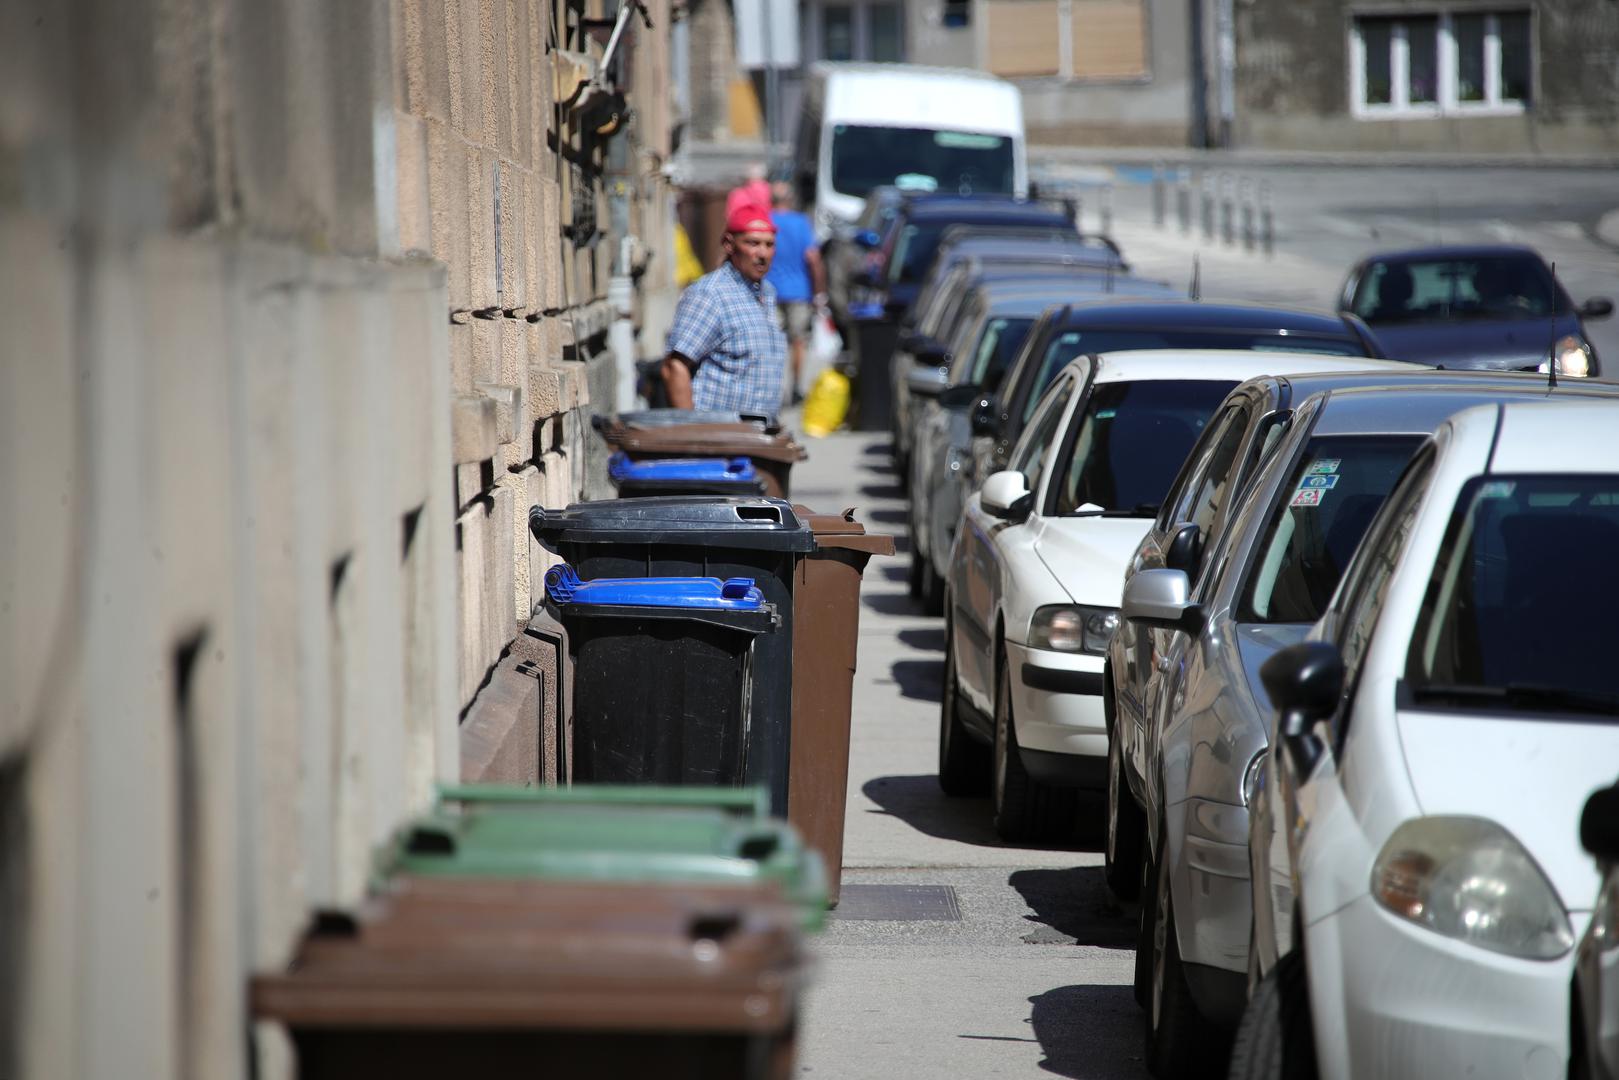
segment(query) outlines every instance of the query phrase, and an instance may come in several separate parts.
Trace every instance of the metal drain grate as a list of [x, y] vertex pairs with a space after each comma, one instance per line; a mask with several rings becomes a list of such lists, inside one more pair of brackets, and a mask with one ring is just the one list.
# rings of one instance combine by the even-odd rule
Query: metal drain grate
[[938, 885], [845, 884], [841, 890], [840, 902], [831, 915], [840, 920], [957, 922], [962, 919], [954, 887]]

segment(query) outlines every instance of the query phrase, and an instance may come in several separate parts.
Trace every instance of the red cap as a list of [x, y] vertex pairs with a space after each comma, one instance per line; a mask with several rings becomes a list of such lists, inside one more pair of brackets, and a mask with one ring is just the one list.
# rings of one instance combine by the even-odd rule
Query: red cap
[[758, 206], [745, 204], [737, 207], [727, 216], [726, 231], [733, 234], [750, 233], [760, 233], [775, 234], [776, 228], [771, 220], [769, 210]]

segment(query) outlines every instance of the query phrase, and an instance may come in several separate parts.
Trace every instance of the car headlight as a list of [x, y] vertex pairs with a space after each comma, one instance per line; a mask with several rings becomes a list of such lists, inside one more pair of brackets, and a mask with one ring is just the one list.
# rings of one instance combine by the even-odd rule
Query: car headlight
[[1591, 373], [1591, 348], [1583, 339], [1576, 335], [1567, 335], [1557, 341], [1551, 351], [1549, 358], [1540, 364], [1538, 370], [1546, 374], [1549, 363], [1555, 361], [1558, 374], [1571, 377], [1588, 377]]
[[1111, 638], [1119, 623], [1118, 609], [1083, 606], [1051, 605], [1037, 609], [1031, 620], [1029, 643], [1031, 647], [1061, 652], [1105, 655]]
[[1565, 955], [1574, 945], [1572, 927], [1557, 894], [1533, 858], [1509, 832], [1489, 820], [1466, 817], [1430, 817], [1411, 820], [1398, 827], [1383, 848], [1372, 870], [1371, 893], [1387, 910], [1439, 934], [1498, 953], [1526, 959], [1549, 960]]

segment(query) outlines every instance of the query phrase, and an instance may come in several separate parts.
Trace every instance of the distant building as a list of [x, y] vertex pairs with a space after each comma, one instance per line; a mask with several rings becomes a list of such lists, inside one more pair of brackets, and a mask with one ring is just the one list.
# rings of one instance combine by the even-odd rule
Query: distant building
[[1619, 152], [1619, 3], [1611, 0], [1451, 0], [1427, 3], [1405, 0], [1244, 0], [1238, 6], [1236, 33], [1236, 145], [1293, 149], [1575, 153]]

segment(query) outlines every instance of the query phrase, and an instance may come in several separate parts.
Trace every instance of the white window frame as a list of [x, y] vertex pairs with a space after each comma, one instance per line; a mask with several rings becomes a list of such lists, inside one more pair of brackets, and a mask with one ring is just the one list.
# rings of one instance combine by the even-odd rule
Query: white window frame
[[[1501, 100], [1502, 50], [1499, 13], [1483, 12], [1485, 100], [1476, 102], [1461, 101], [1458, 96], [1459, 51], [1455, 31], [1454, 17], [1475, 12], [1432, 9], [1406, 12], [1359, 11], [1351, 13], [1349, 31], [1350, 82], [1349, 89], [1351, 116], [1361, 120], [1416, 119], [1449, 116], [1511, 116], [1524, 114], [1527, 105], [1522, 100]], [[1437, 16], [1437, 100], [1431, 104], [1410, 102], [1410, 65], [1406, 20]], [[1367, 19], [1389, 20], [1392, 26], [1390, 49], [1391, 76], [1390, 103], [1367, 103], [1366, 99], [1366, 47], [1361, 24]], [[1508, 12], [1529, 16], [1530, 83], [1536, 82], [1535, 40], [1536, 34], [1532, 9]]]

